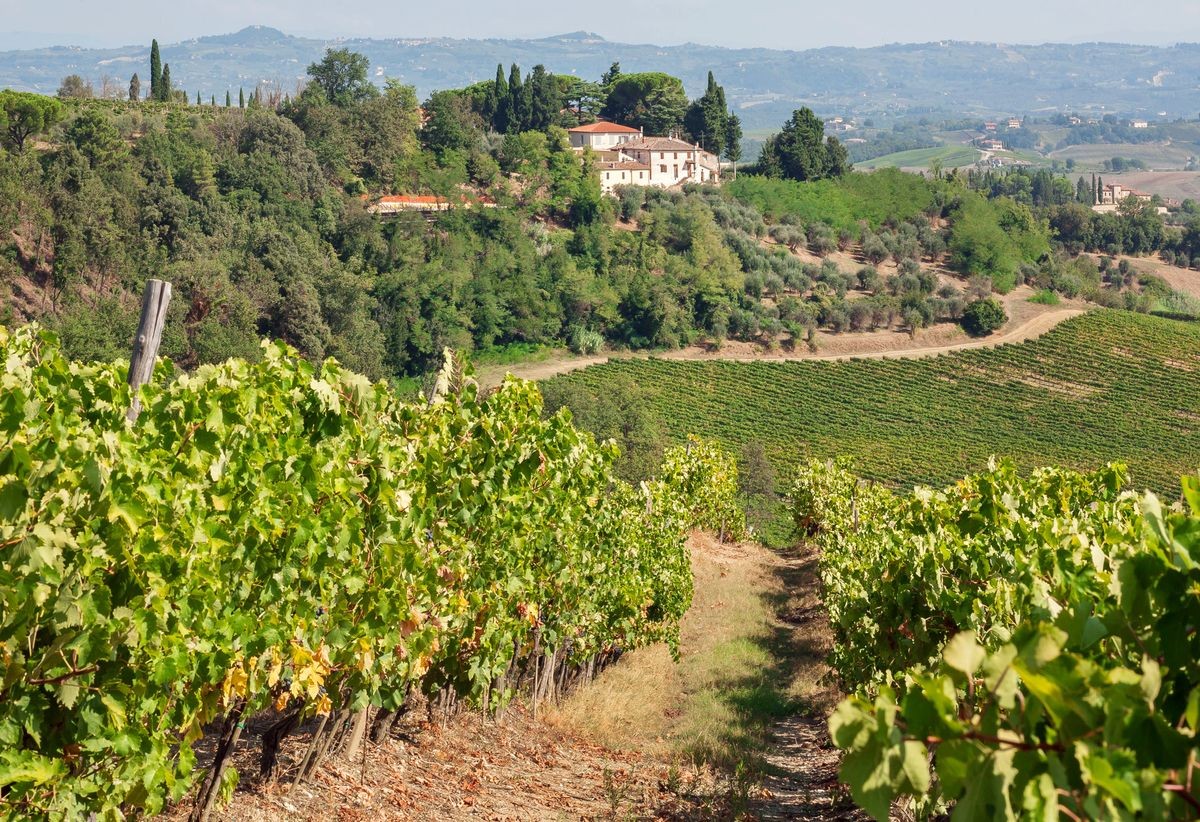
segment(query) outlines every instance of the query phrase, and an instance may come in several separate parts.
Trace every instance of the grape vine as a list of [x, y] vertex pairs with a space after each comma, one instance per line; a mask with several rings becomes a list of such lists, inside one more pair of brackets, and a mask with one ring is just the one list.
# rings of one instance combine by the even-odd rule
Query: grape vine
[[896, 800], [906, 796], [919, 816], [950, 812], [953, 819], [1060, 819], [1194, 818], [1200, 810], [1200, 786], [1193, 782], [1200, 726], [1200, 645], [1193, 627], [1200, 623], [1200, 477], [1183, 478], [1184, 505], [1165, 511], [1156, 496], [1126, 493], [1124, 468], [1112, 465], [1088, 475], [1046, 468], [1022, 479], [1010, 463], [1000, 463], [943, 491], [919, 490], [904, 498], [857, 481], [845, 463], [812, 464], [800, 474], [793, 497], [797, 519], [819, 535], [826, 598], [837, 640], [834, 664], [853, 693], [829, 720], [833, 742], [845, 752], [841, 774], [857, 802], [883, 820]]
[[685, 540], [692, 525], [727, 522], [731, 534], [740, 526], [729, 507], [737, 469], [728, 457], [700, 441], [668, 452], [662, 477], [632, 488], [610, 476], [616, 449], [574, 429], [566, 413], [543, 419], [537, 388], [514, 379], [486, 397], [458, 369], [448, 368], [431, 403], [410, 404], [331, 362], [315, 367], [279, 344], [266, 345], [260, 362], [231, 361], [177, 377], [161, 362], [154, 385], [142, 388], [143, 414], [132, 428], [123, 419], [130, 397], [120, 365], [68, 363], [49, 333], [30, 326], [0, 337], [0, 815], [25, 818], [156, 813], [188, 792], [199, 776], [193, 745], [219, 720], [246, 716], [269, 707], [310, 715], [399, 709], [409, 692], [450, 693], [477, 707], [495, 707], [510, 699], [524, 674], [662, 640], [677, 648], [679, 620], [691, 601], [691, 575]]

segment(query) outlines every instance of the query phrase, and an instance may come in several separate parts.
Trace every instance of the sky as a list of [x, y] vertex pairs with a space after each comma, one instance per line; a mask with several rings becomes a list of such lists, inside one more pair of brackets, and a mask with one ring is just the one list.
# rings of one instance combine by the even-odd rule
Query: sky
[[1006, 0], [993, 4], [978, 0], [762, 0], [743, 4], [720, 0], [637, 0], [633, 3], [575, 2], [568, 0], [354, 0], [347, 2], [324, 0], [111, 0], [0, 0], [0, 49], [50, 45], [113, 46], [144, 42], [152, 37], [169, 42], [234, 31], [248, 25], [268, 25], [292, 34], [315, 37], [542, 37], [584, 29], [621, 42], [670, 45], [692, 42], [723, 46], [801, 49], [831, 45], [860, 46], [953, 39], [1023, 43], [1105, 41], [1159, 44], [1200, 40], [1200, 0]]

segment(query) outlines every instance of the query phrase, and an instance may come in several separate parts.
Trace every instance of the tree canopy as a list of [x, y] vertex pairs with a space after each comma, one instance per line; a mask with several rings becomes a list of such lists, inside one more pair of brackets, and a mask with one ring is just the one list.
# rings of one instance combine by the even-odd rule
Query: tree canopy
[[326, 101], [336, 106], [345, 107], [361, 102], [377, 94], [377, 90], [368, 79], [370, 64], [367, 56], [344, 49], [327, 49], [324, 58], [319, 62], [310, 64], [307, 71], [311, 79], [310, 87], [320, 92]]
[[643, 128], [648, 134], [666, 134], [682, 126], [688, 103], [681, 79], [661, 72], [645, 72], [632, 74], [620, 74], [611, 85], [605, 105], [601, 113], [604, 118], [632, 127]]
[[0, 108], [4, 113], [6, 124], [4, 139], [5, 145], [19, 152], [23, 150], [29, 137], [46, 131], [61, 120], [63, 115], [62, 104], [56, 99], [32, 93], [3, 90], [0, 93]]
[[759, 163], [761, 172], [769, 176], [787, 178], [800, 181], [809, 181], [841, 176], [851, 169], [845, 147], [835, 138], [825, 138], [824, 125], [811, 109], [805, 107], [795, 111], [779, 133], [771, 137], [764, 143]]

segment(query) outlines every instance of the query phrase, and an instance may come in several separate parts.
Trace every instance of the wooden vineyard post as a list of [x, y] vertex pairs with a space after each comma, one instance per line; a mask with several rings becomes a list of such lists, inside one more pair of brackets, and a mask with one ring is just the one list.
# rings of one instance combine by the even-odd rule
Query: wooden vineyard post
[[152, 375], [165, 324], [168, 305], [171, 297], [172, 285], [164, 280], [149, 279], [144, 289], [140, 320], [133, 344], [128, 381], [132, 391], [131, 405], [127, 412], [127, 420], [131, 423], [137, 420], [141, 409], [139, 387], [149, 381]]

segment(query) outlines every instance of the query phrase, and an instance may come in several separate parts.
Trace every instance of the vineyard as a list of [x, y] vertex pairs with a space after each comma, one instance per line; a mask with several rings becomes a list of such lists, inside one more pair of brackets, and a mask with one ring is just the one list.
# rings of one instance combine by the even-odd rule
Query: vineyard
[[832, 662], [851, 695], [829, 719], [833, 742], [846, 753], [840, 773], [856, 800], [877, 819], [887, 819], [897, 799], [920, 817], [952, 811], [952, 819], [1195, 819], [1200, 803], [1194, 771], [1200, 748], [1200, 637], [1200, 482], [1194, 474], [1182, 480], [1186, 507], [1166, 511], [1154, 495], [1127, 492], [1124, 467], [1112, 464], [1085, 475], [1062, 469], [1041, 469], [1024, 478], [1006, 461], [940, 491], [925, 489], [906, 497], [858, 480], [846, 461], [810, 464], [800, 471], [791, 495], [797, 524], [816, 536], [822, 550], [823, 595], [837, 643]]
[[1038, 340], [917, 359], [749, 363], [620, 359], [555, 378], [600, 393], [616, 382], [632, 378], [675, 440], [693, 433], [736, 447], [751, 440], [761, 442], [783, 478], [808, 458], [851, 457], [862, 476], [891, 486], [942, 485], [985, 465], [992, 454], [1009, 456], [1023, 469], [1052, 464], [1088, 470], [1116, 458], [1128, 464], [1133, 484], [1177, 499], [1179, 476], [1200, 466], [1200, 326], [1119, 311], [1097, 311], [1069, 320]]
[[[233, 790], [238, 776], [227, 759], [249, 717], [274, 721], [263, 737], [261, 769], [271, 775], [281, 739], [310, 717], [318, 720], [297, 778], [311, 774], [328, 752], [388, 729], [414, 692], [485, 709], [499, 707], [520, 691], [543, 699], [591, 673], [625, 649], [663, 640], [673, 647], [693, 589], [685, 536], [694, 525], [737, 535], [743, 525], [733, 501], [737, 467], [718, 448], [698, 440], [667, 451], [658, 478], [635, 487], [610, 478], [614, 449], [575, 429], [563, 413], [542, 419], [540, 394], [529, 384], [512, 380], [485, 398], [461, 369], [448, 364], [429, 403], [404, 404], [386, 389], [331, 363], [314, 367], [280, 344], [268, 345], [259, 364], [233, 360], [180, 376], [162, 361], [153, 385], [141, 389], [142, 416], [131, 427], [124, 416], [131, 399], [122, 365], [69, 363], [51, 335], [30, 327], [0, 337], [0, 818], [109, 818], [158, 812], [200, 784], [196, 819]], [[197, 746], [215, 734], [213, 761], [197, 767]]]

